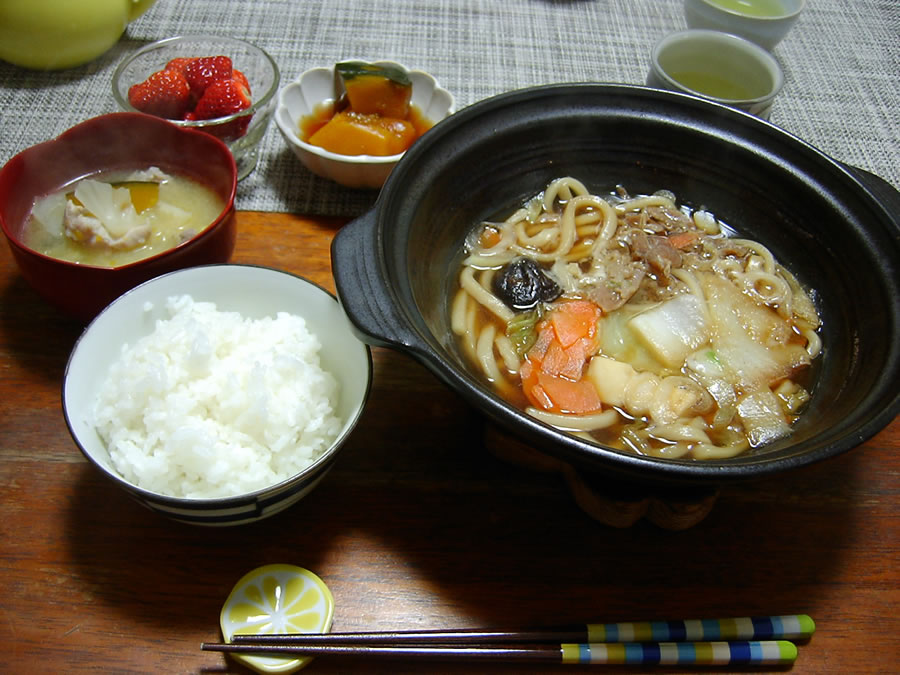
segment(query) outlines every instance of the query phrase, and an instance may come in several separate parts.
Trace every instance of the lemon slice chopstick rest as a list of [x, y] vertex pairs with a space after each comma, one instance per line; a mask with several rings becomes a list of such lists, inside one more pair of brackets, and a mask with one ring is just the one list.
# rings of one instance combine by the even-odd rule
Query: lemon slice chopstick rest
[[[237, 582], [225, 602], [220, 614], [220, 625], [225, 642], [231, 642], [235, 634], [250, 635], [312, 633], [325, 633], [330, 631], [334, 612], [333, 596], [326, 585], [317, 575], [303, 568], [286, 564], [269, 564], [250, 571]], [[311, 661], [312, 657], [277, 657], [234, 653], [233, 657], [257, 672], [285, 674], [295, 672]]]

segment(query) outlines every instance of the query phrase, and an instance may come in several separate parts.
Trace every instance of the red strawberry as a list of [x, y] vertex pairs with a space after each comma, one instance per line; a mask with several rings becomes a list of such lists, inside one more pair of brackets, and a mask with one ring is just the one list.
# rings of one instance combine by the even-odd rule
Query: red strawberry
[[[251, 103], [249, 92], [235, 78], [213, 81], [206, 89], [194, 109], [186, 118], [193, 120], [205, 120], [228, 116], [239, 112], [249, 107]], [[247, 116], [218, 127], [203, 129], [225, 140], [241, 137], [245, 133], [251, 116]]]
[[223, 79], [231, 79], [233, 72], [231, 59], [226, 56], [197, 57], [184, 66], [184, 74], [191, 88], [191, 92], [196, 99], [200, 98], [209, 85], [215, 81]]
[[246, 90], [249, 95], [251, 92], [251, 88], [248, 79], [243, 72], [237, 69], [233, 69], [233, 78], [239, 82]]
[[190, 103], [190, 88], [184, 74], [174, 70], [164, 70], [151, 74], [145, 81], [131, 86], [128, 93], [129, 102], [137, 109], [146, 113], [170, 119], [181, 119], [187, 111]]
[[166, 65], [165, 69], [170, 70], [176, 70], [184, 73], [184, 70], [187, 64], [195, 60], [197, 57], [178, 57], [169, 61]]

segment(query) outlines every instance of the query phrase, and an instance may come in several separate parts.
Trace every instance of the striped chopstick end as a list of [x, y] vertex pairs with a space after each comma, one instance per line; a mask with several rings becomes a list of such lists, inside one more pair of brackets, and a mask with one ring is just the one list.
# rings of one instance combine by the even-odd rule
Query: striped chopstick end
[[810, 638], [815, 630], [814, 621], [807, 614], [792, 615], [665, 621], [626, 622], [597, 624], [587, 624], [587, 642], [595, 643], [606, 642], [639, 642], [749, 640], [804, 640]]
[[664, 665], [791, 664], [796, 660], [798, 653], [796, 645], [788, 640], [765, 641], [626, 643], [590, 643], [562, 645], [562, 662], [567, 664]]

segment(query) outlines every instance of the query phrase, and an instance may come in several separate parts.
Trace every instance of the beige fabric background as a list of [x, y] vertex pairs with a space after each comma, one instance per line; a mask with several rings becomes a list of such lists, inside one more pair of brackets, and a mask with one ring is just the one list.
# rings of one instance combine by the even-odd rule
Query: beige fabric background
[[[122, 58], [147, 42], [179, 34], [214, 33], [244, 38], [266, 49], [279, 64], [285, 84], [305, 69], [347, 58], [390, 59], [431, 72], [455, 95], [459, 108], [504, 91], [539, 84], [580, 81], [644, 84], [652, 42], [668, 32], [686, 27], [680, 0], [160, 0], [142, 17], [131, 25], [116, 46], [91, 64], [56, 73], [32, 72], [0, 62], [0, 163], [28, 146], [52, 137], [88, 117], [116, 110], [109, 88], [112, 71]], [[805, 14], [773, 53], [785, 69], [786, 85], [776, 104], [771, 121], [836, 159], [866, 169], [900, 186], [900, 0], [809, 0]], [[348, 190], [309, 174], [289, 151], [273, 123], [266, 136], [259, 168], [239, 185], [238, 208], [350, 216], [364, 212], [375, 200], [374, 192]]]

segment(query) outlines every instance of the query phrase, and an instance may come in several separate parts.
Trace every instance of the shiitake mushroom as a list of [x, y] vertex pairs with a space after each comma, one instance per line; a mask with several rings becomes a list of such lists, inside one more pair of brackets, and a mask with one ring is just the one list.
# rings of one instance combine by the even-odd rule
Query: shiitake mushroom
[[557, 283], [547, 276], [538, 263], [531, 259], [522, 257], [512, 261], [505, 266], [494, 276], [493, 285], [493, 290], [502, 301], [512, 309], [519, 311], [532, 309], [540, 302], [550, 302], [558, 298], [563, 293]]

